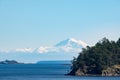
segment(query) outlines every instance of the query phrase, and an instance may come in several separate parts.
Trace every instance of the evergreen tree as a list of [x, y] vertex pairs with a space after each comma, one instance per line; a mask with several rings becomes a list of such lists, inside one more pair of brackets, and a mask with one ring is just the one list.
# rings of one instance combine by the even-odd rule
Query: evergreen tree
[[86, 74], [102, 74], [102, 71], [107, 68], [117, 64], [120, 64], [120, 37], [117, 42], [113, 41], [109, 41], [107, 38], [103, 38], [102, 40], [97, 43], [96, 44], [96, 45], [91, 47], [87, 46], [87, 48], [84, 48], [77, 58], [74, 58], [73, 63], [73, 65], [71, 73], [72, 73], [76, 74], [74, 73], [79, 69], [80, 69]]

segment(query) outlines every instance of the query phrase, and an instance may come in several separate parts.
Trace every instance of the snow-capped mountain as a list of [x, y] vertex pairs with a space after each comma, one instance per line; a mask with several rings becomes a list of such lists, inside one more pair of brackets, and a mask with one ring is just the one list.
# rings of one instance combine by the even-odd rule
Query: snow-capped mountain
[[19, 48], [15, 50], [12, 50], [12, 52], [25, 53], [69, 53], [71, 52], [74, 53], [72, 52], [76, 53], [80, 52], [82, 49], [83, 48], [84, 48], [88, 45], [86, 43], [80, 40], [77, 40], [73, 38], [71, 38], [61, 41], [53, 46], [42, 46], [38, 48]]
[[77, 48], [75, 47], [79, 48], [82, 47], [80, 48], [84, 48], [88, 45], [86, 43], [80, 40], [77, 40], [73, 38], [69, 38], [69, 39], [64, 40], [54, 46], [58, 47], [62, 47], [65, 46], [72, 47]]
[[73, 38], [71, 38], [61, 41], [55, 45], [51, 47], [42, 47], [38, 48], [38, 52], [41, 53], [55, 52], [60, 52], [58, 53], [63, 52], [80, 52], [82, 48], [84, 48], [88, 45], [86, 43], [80, 40], [77, 40]]
[[73, 39], [75, 38], [72, 38], [68, 39], [61, 41], [58, 43], [52, 46], [42, 46], [38, 48], [20, 48], [13, 50], [3, 51], [1, 52], [0, 50], [0, 54], [2, 57], [0, 60], [7, 60], [5, 59], [11, 60], [15, 60], [21, 62], [22, 62], [22, 61], [27, 63], [36, 62], [42, 60], [72, 60], [74, 56], [75, 57], [79, 56], [78, 55], [77, 53], [79, 53], [82, 49], [83, 48], [84, 48], [88, 45], [84, 42], [79, 40]]

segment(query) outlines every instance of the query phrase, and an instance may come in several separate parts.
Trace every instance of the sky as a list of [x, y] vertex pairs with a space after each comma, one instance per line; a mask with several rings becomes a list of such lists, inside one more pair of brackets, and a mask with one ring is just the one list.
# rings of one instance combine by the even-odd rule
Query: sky
[[117, 40], [120, 36], [120, 0], [0, 0], [0, 50], [5, 50], [28, 47], [36, 48], [42, 46], [48, 45], [53, 45], [60, 41], [65, 39], [68, 38], [75, 38], [83, 41], [90, 45], [94, 45], [97, 42], [104, 37], [106, 37], [111, 40]]

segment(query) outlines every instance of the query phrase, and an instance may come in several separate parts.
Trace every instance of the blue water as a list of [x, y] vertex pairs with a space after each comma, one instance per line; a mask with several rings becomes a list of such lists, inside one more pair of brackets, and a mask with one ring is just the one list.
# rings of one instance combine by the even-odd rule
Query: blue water
[[64, 74], [68, 73], [70, 70], [70, 66], [68, 65], [52, 64], [47, 65], [49, 64], [10, 64], [12, 65], [8, 64], [10, 65], [0, 65], [0, 80], [120, 80], [120, 77], [87, 77], [71, 76], [65, 76]]

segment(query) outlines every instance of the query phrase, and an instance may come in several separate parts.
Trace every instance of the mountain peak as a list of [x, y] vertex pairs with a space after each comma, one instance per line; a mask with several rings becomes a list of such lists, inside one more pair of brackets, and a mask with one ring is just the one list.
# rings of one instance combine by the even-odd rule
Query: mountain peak
[[69, 38], [67, 39], [70, 43], [70, 41], [72, 42], [76, 42], [78, 41], [74, 38]]
[[38, 48], [18, 48], [12, 51], [8, 51], [8, 54], [10, 52], [17, 53], [15, 52], [24, 53], [61, 53], [70, 52], [68, 53], [73, 52], [75, 52], [76, 53], [81, 51], [83, 49], [81, 48], [86, 48], [87, 44], [84, 42], [80, 40], [78, 40], [74, 38], [67, 38], [69, 39], [64, 39], [66, 40], [61, 41], [57, 44], [52, 46], [42, 46]]
[[77, 47], [83, 47], [84, 48], [88, 45], [86, 43], [80, 40], [78, 40], [74, 38], [69, 38], [65, 40], [64, 40], [54, 46], [60, 47], [62, 46], [66, 46]]

